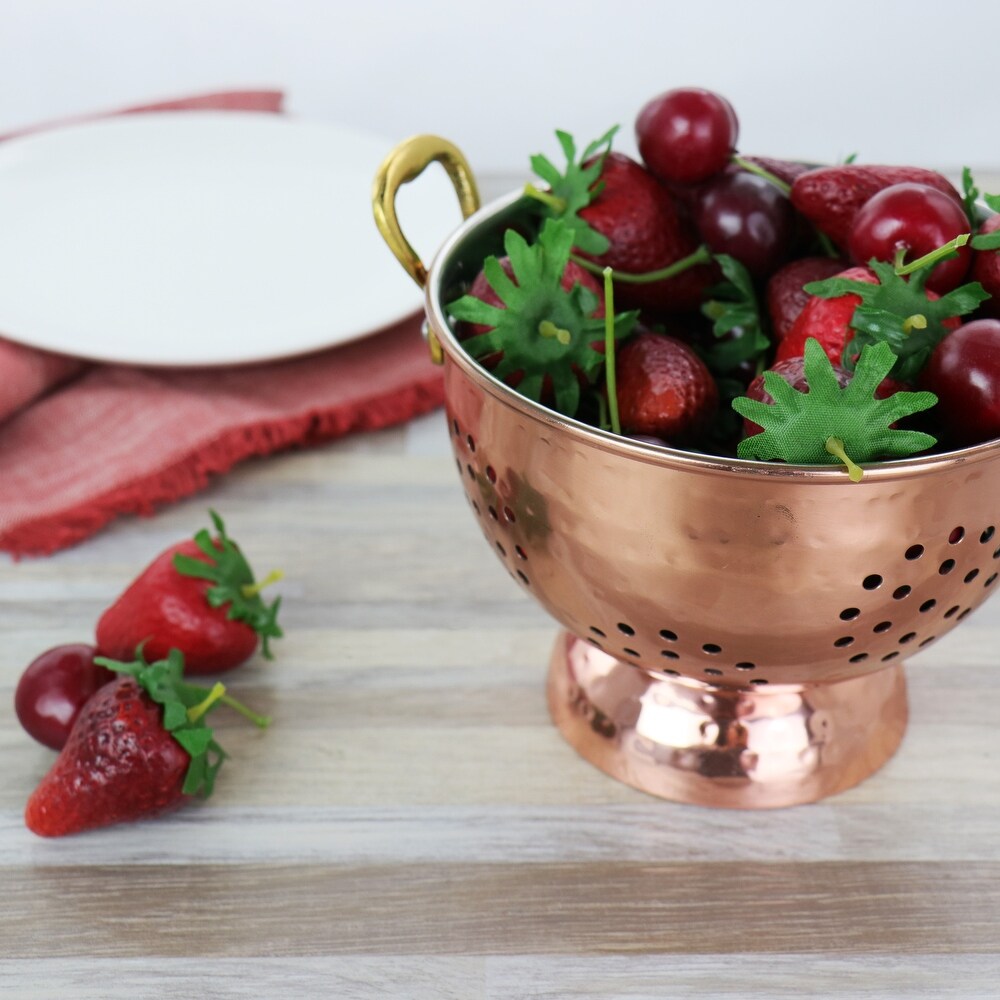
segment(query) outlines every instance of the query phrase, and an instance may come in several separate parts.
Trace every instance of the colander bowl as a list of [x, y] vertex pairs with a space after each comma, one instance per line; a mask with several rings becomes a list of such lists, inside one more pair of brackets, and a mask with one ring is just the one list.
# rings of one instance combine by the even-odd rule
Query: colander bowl
[[390, 155], [376, 184], [376, 210], [433, 159], [449, 158], [449, 171], [464, 177], [466, 222], [443, 244], [425, 278], [428, 338], [443, 366], [448, 427], [459, 479], [488, 545], [516, 582], [561, 624], [549, 665], [548, 694], [551, 715], [562, 734], [587, 760], [630, 785], [662, 797], [706, 805], [757, 809], [813, 801], [852, 786], [878, 769], [898, 747], [908, 719], [902, 660], [950, 632], [996, 589], [1000, 560], [1000, 441], [949, 453], [870, 465], [856, 484], [842, 470], [734, 460], [643, 444], [593, 428], [533, 403], [490, 375], [463, 351], [445, 316], [445, 305], [460, 296], [488, 253], [501, 252], [503, 230], [526, 218], [527, 207], [517, 192], [473, 213], [475, 188], [460, 153], [422, 136], [420, 150], [405, 142]]

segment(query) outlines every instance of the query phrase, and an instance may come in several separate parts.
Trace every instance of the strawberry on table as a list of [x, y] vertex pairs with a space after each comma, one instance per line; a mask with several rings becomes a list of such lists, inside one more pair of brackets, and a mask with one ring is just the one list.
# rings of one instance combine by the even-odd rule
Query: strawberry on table
[[263, 655], [271, 659], [270, 640], [283, 634], [276, 620], [281, 598], [268, 605], [260, 598], [260, 590], [280, 574], [272, 574], [259, 584], [238, 546], [228, 537], [222, 518], [212, 510], [210, 515], [217, 533], [214, 539], [207, 529], [161, 553], [101, 616], [96, 629], [96, 644], [101, 655], [118, 660], [131, 660], [141, 643], [147, 658], [162, 659], [172, 647], [183, 651], [188, 674], [216, 673], [234, 668], [249, 658], [261, 642]]
[[84, 705], [59, 755], [28, 800], [25, 812], [26, 826], [39, 836], [58, 837], [118, 823], [150, 817], [182, 805], [196, 795], [209, 796], [225, 755], [205, 722], [205, 714], [220, 703], [228, 704], [262, 728], [269, 723], [229, 697], [220, 683], [209, 689], [183, 682], [184, 660], [179, 650], [171, 650], [165, 659], [150, 663], [141, 660], [126, 664], [101, 658], [100, 665], [120, 672], [118, 677], [99, 689]]

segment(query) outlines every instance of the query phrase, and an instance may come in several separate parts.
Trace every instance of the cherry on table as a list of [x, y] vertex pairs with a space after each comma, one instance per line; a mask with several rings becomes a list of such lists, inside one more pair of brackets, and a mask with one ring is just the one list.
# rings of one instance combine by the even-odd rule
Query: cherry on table
[[83, 704], [101, 687], [115, 677], [115, 673], [94, 663], [94, 658], [98, 653], [96, 647], [85, 644], [67, 644], [57, 646], [42, 653], [31, 662], [20, 678], [15, 693], [15, 711], [22, 726], [35, 740], [55, 750], [61, 749]]
[[695, 183], [713, 176], [725, 167], [735, 150], [738, 133], [738, 120], [730, 103], [718, 94], [699, 88], [682, 88], [668, 91], [652, 99], [641, 109], [635, 124], [636, 137], [641, 157], [651, 172], [662, 180], [680, 183]]

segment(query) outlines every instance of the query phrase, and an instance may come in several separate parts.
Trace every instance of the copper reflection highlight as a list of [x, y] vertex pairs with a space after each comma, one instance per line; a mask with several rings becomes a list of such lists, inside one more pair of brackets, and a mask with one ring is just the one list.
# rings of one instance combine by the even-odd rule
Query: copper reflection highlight
[[561, 633], [551, 657], [548, 687], [550, 713], [565, 738], [585, 759], [621, 781], [657, 796], [701, 805], [737, 808], [772, 808], [814, 801], [852, 786], [880, 768], [898, 747], [907, 724], [907, 707], [904, 676], [900, 665], [834, 684], [746, 689], [723, 688], [696, 681], [658, 676], [618, 661], [568, 633]]
[[646, 446], [582, 425], [528, 401], [490, 376], [464, 353], [442, 311], [477, 268], [485, 248], [499, 243], [498, 230], [518, 220], [519, 202], [510, 197], [472, 217], [443, 247], [429, 273], [427, 321], [443, 347], [447, 416], [459, 475], [489, 547], [515, 580], [575, 638], [561, 638], [551, 665], [550, 702], [559, 729], [584, 756], [619, 779], [660, 796], [719, 806], [766, 807], [814, 800], [848, 787], [874, 771], [899, 744], [907, 715], [901, 661], [948, 633], [997, 588], [1000, 553], [1000, 443], [870, 467], [856, 484], [840, 469], [748, 462]]

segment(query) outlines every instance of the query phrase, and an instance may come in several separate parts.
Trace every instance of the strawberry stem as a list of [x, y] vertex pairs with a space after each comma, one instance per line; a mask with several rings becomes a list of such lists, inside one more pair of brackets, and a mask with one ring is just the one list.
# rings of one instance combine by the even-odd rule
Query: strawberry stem
[[566, 199], [559, 197], [548, 192], [542, 191], [533, 184], [529, 182], [524, 186], [524, 194], [550, 207], [555, 213], [560, 214], [565, 212], [568, 206]]
[[554, 339], [561, 345], [566, 346], [570, 344], [572, 337], [570, 331], [556, 326], [551, 320], [545, 319], [540, 322], [538, 328], [539, 335], [544, 338]]
[[284, 578], [284, 572], [281, 570], [272, 570], [269, 574], [260, 581], [242, 585], [240, 591], [243, 596], [248, 599], [258, 595], [264, 589], [268, 586]]
[[844, 447], [844, 442], [838, 437], [830, 436], [825, 443], [825, 450], [830, 454], [838, 458], [846, 467], [851, 481], [856, 483], [861, 481], [863, 475], [863, 471], [847, 454]]
[[925, 315], [918, 313], [910, 316], [904, 320], [903, 327], [904, 333], [909, 334], [913, 329], [924, 330], [927, 328], [928, 322]]
[[267, 728], [271, 722], [271, 718], [254, 712], [246, 706], [237, 700], [226, 694], [220, 699], [221, 703], [232, 709], [259, 728]]
[[967, 244], [970, 238], [970, 233], [964, 233], [955, 237], [931, 252], [905, 265], [894, 261], [894, 269], [896, 274], [901, 277], [909, 274], [919, 269], [935, 263]]
[[771, 172], [760, 166], [738, 155], [733, 155], [732, 162], [744, 170], [761, 177], [769, 182], [787, 196], [791, 191], [791, 186], [786, 182]]
[[[614, 281], [632, 284], [644, 284], [672, 278], [694, 266], [711, 262], [712, 254], [707, 246], [701, 245], [695, 251], [662, 269], [636, 274], [618, 271], [614, 273]], [[605, 269], [587, 259], [571, 253], [571, 259], [590, 273], [600, 276], [604, 275]]]
[[605, 301], [605, 372], [611, 430], [616, 434], [621, 434], [621, 428], [616, 389], [616, 369], [613, 276], [613, 269], [606, 266], [603, 270]]
[[202, 701], [192, 706], [187, 709], [187, 717], [189, 722], [196, 722], [206, 714], [213, 706], [217, 702], [225, 696], [226, 688], [221, 682], [216, 682]]

